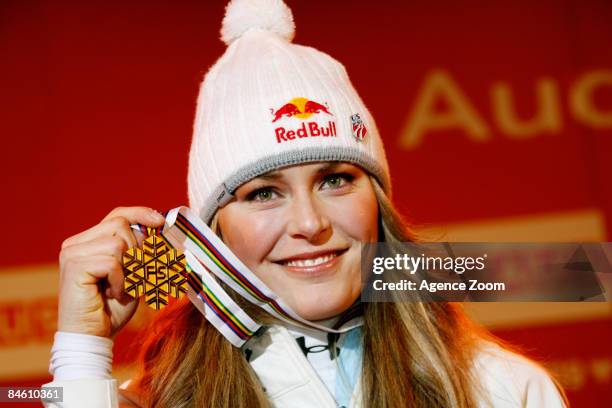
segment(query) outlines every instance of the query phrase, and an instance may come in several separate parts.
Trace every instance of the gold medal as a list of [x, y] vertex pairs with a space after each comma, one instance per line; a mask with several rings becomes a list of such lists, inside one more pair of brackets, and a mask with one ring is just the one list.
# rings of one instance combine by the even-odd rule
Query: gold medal
[[134, 299], [144, 295], [146, 304], [155, 310], [159, 310], [167, 305], [169, 296], [180, 298], [187, 292], [186, 265], [185, 256], [181, 252], [170, 247], [162, 237], [157, 235], [152, 235], [144, 240], [142, 249], [138, 248], [131, 248], [124, 253], [122, 259], [124, 274], [124, 291]]

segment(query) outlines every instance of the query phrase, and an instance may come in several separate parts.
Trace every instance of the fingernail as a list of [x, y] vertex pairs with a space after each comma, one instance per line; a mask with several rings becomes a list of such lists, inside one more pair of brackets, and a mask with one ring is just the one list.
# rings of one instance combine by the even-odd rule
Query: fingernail
[[152, 210], [150, 214], [150, 217], [153, 221], [158, 222], [164, 221], [164, 217], [158, 212], [156, 210]]

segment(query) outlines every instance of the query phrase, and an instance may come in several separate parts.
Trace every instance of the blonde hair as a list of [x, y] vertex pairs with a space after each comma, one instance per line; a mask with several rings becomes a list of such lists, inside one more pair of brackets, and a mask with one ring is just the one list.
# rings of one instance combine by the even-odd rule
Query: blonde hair
[[[480, 387], [471, 367], [478, 340], [488, 336], [469, 321], [458, 306], [450, 303], [420, 302], [363, 303], [363, 362], [361, 378], [363, 405], [369, 407], [427, 406], [465, 408], [476, 406]], [[202, 407], [229, 408], [270, 407], [269, 402], [255, 373], [239, 349], [234, 347], [215, 329], [186, 298], [159, 313], [148, 332], [139, 356], [138, 373], [134, 381], [145, 407]], [[401, 219], [376, 181], [371, 178], [379, 206], [379, 240], [392, 245], [416, 239]], [[253, 317], [265, 325], [277, 321], [262, 310], [236, 296], [236, 300]], [[218, 231], [216, 220], [210, 225]]]

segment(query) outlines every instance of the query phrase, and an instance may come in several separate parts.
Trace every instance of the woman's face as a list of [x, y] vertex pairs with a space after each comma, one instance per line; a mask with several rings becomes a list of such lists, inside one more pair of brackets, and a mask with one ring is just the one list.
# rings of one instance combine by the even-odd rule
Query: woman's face
[[358, 167], [347, 163], [325, 162], [293, 166], [265, 174], [241, 186], [235, 193], [236, 199], [219, 210], [219, 224], [224, 242], [263, 282], [286, 302], [294, 311], [307, 320], [320, 320], [332, 317], [347, 309], [361, 293], [360, 258], [360, 242], [376, 242], [378, 211], [376, 197], [368, 175]]

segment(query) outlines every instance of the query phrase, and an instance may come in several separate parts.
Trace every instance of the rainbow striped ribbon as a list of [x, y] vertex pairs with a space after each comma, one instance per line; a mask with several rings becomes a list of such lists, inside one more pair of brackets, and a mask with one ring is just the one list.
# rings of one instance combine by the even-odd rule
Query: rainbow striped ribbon
[[[236, 347], [240, 347], [252, 337], [261, 326], [250, 318], [223, 289], [202, 264], [187, 250], [183, 250], [187, 263], [187, 280], [188, 286], [187, 295], [191, 302], [205, 317], [218, 330]], [[135, 224], [131, 227], [146, 236], [155, 235], [161, 236], [169, 246], [180, 249], [181, 245], [175, 242], [165, 233], [173, 228], [166, 223], [162, 229], [147, 227], [140, 224]], [[167, 217], [167, 212], [161, 214]]]
[[[342, 333], [362, 324], [358, 314], [342, 324], [341, 328], [334, 329], [303, 319], [288, 306], [253, 273], [247, 266], [242, 263], [208, 226], [187, 207], [179, 207], [171, 210], [166, 214], [166, 221], [160, 235], [171, 245], [183, 251], [186, 257], [191, 277], [189, 282], [193, 292], [188, 291], [189, 298], [211, 323], [234, 345], [240, 347], [253, 336], [261, 326], [250, 318], [212, 277], [211, 273], [247, 300], [287, 323], [333, 333]], [[142, 226], [132, 226], [143, 233]]]
[[191, 301], [206, 318], [213, 325], [235, 346], [240, 347], [254, 335], [261, 326], [250, 318], [223, 289], [219, 284], [189, 251], [185, 251], [188, 268], [192, 275], [195, 271], [196, 277], [201, 277], [201, 280], [195, 281], [189, 287], [193, 290], [188, 290], [188, 296]]

